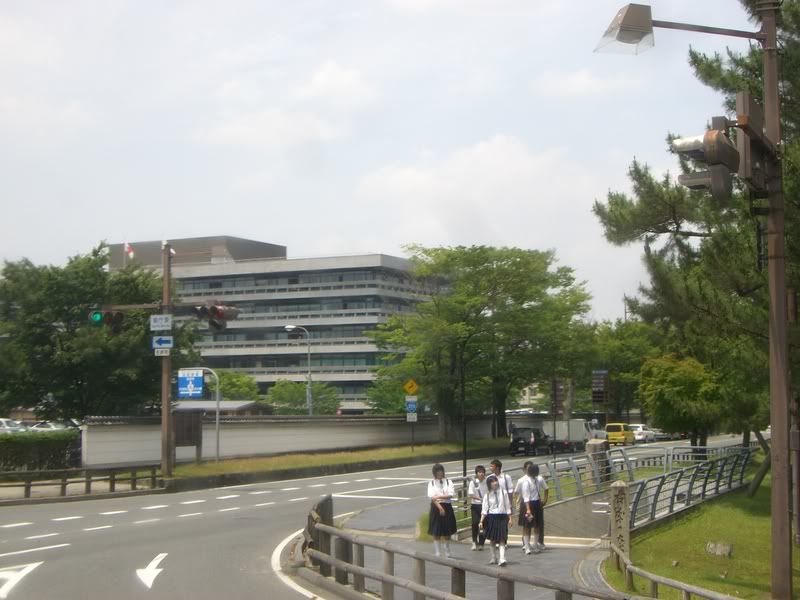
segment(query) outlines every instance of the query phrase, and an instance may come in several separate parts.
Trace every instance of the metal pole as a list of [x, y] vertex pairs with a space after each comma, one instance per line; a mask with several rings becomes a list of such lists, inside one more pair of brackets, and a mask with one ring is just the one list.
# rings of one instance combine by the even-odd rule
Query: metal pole
[[203, 369], [208, 371], [215, 377], [216, 385], [216, 392], [215, 396], [216, 400], [215, 428], [216, 444], [216, 461], [219, 462], [220, 458], [220, 410], [221, 386], [219, 378], [216, 372], [212, 368], [203, 367]]
[[[790, 490], [789, 442], [789, 377], [785, 264], [784, 200], [782, 186], [782, 166], [779, 158], [767, 162], [767, 180], [769, 210], [767, 219], [768, 231], [768, 271], [770, 298], [769, 334], [770, 350], [770, 409], [772, 432], [771, 538], [772, 542], [771, 596], [775, 598], [792, 599], [791, 521], [790, 516], [791, 497]], [[780, 121], [780, 106], [777, 55], [777, 20], [778, 3], [774, 1], [759, 2], [758, 8], [765, 37], [763, 52], [763, 77], [764, 111], [767, 136], [778, 148], [781, 142]]]
[[311, 345], [310, 334], [308, 330], [304, 328], [300, 328], [305, 331], [307, 342], [307, 376], [306, 399], [308, 412], [308, 416], [312, 416], [313, 412], [312, 382], [311, 365]]
[[[161, 469], [163, 477], [171, 477], [173, 472], [172, 436], [170, 394], [171, 370], [171, 355], [162, 356], [161, 397]], [[171, 314], [170, 288], [171, 270], [171, 247], [167, 241], [162, 241], [162, 301], [161, 308], [162, 314]]]

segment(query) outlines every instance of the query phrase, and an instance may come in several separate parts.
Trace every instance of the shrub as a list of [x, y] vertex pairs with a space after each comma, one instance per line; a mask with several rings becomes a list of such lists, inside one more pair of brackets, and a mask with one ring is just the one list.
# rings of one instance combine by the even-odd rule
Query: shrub
[[70, 467], [70, 456], [80, 438], [80, 431], [72, 429], [60, 431], [46, 432], [24, 432], [8, 434], [0, 434], [0, 471], [65, 469]]

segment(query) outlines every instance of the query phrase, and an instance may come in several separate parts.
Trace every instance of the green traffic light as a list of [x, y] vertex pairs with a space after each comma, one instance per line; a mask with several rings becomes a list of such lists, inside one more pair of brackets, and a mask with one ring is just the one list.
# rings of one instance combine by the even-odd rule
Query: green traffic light
[[102, 324], [104, 319], [103, 311], [92, 311], [89, 315], [89, 320], [94, 324]]

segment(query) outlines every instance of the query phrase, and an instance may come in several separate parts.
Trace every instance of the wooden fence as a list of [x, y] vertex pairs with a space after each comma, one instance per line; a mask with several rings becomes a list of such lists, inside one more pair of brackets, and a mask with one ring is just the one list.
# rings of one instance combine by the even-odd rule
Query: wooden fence
[[[107, 482], [107, 492], [112, 493], [116, 492], [118, 484], [127, 484], [132, 491], [136, 491], [141, 483], [146, 483], [150, 489], [161, 488], [161, 482], [158, 476], [160, 468], [158, 464], [130, 466], [102, 469], [73, 469], [38, 471], [22, 471], [0, 472], [0, 490], [17, 489], [21, 492], [20, 498], [31, 498], [33, 487], [59, 487], [59, 496], [68, 496], [68, 486], [83, 486], [83, 494], [91, 494], [93, 490], [93, 485], [102, 482]], [[16, 498], [2, 494], [0, 500], [13, 500]]]

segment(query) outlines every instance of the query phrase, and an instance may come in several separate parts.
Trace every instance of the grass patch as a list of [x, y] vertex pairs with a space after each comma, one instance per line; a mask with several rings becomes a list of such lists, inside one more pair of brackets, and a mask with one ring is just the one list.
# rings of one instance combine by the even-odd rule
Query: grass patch
[[[632, 557], [635, 565], [649, 572], [737, 597], [757, 599], [769, 599], [771, 540], [770, 504], [771, 481], [768, 475], [753, 498], [748, 498], [745, 489], [724, 495], [659, 526], [654, 527], [635, 537], [632, 543]], [[603, 566], [604, 575], [612, 586], [619, 590], [625, 590], [624, 577], [608, 559]], [[734, 545], [732, 558], [713, 556], [705, 552], [706, 542], [724, 542]], [[800, 589], [800, 553], [793, 552], [793, 589]], [[634, 593], [645, 594], [649, 591], [649, 583], [634, 575]], [[681, 598], [681, 593], [659, 585], [659, 598]], [[752, 473], [763, 460], [763, 452], [753, 455], [748, 471]], [[677, 566], [672, 566], [672, 561], [678, 561]]]
[[[207, 462], [200, 464], [185, 464], [176, 466], [174, 473], [176, 478], [215, 475], [231, 473], [262, 472], [330, 465], [351, 464], [360, 462], [428, 457], [434, 462], [443, 455], [461, 451], [461, 443], [448, 443], [446, 444], [429, 444], [415, 446], [413, 453], [408, 445], [392, 447], [340, 452], [300, 453], [268, 457], [222, 460], [218, 462]], [[471, 441], [467, 445], [468, 451], [498, 451], [507, 449], [508, 441], [504, 438]]]

